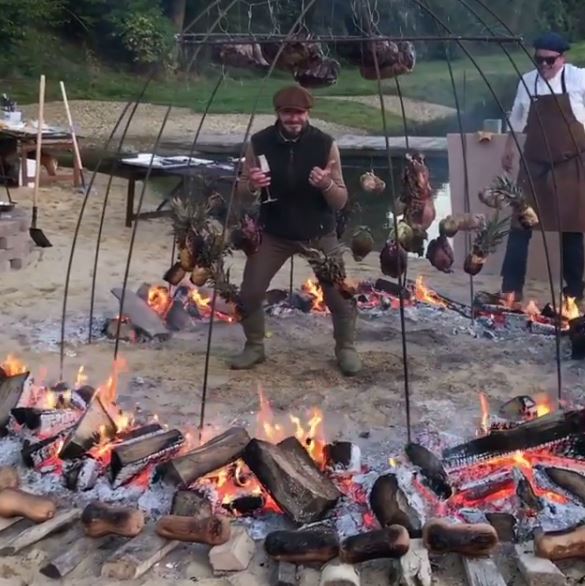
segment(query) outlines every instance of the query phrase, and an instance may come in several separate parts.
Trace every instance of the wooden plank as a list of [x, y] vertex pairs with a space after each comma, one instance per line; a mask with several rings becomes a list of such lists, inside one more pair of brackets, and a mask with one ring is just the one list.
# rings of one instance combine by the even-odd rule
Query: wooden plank
[[[124, 305], [121, 314], [129, 318], [133, 325], [137, 326], [147, 333], [152, 338], [166, 339], [170, 337], [170, 333], [163, 321], [157, 313], [149, 307], [149, 305], [135, 293], [127, 289], [124, 296]], [[114, 288], [110, 291], [119, 301], [122, 296], [122, 288]]]
[[81, 530], [76, 533], [76, 538], [61, 554], [54, 558], [40, 569], [40, 573], [45, 576], [54, 579], [59, 579], [69, 574], [83, 562], [104, 543], [111, 539], [109, 536], [101, 539], [96, 539], [84, 536]]
[[396, 562], [400, 567], [400, 586], [431, 586], [432, 582], [432, 570], [428, 553], [421, 539], [414, 539], [410, 541], [410, 547], [408, 552]]
[[178, 546], [180, 542], [163, 539], [156, 534], [153, 527], [149, 527], [147, 530], [125, 544], [112, 555], [104, 564], [101, 571], [102, 578], [122, 580], [130, 580], [138, 578], [145, 574], [152, 566], [160, 561]]
[[58, 512], [53, 518], [43, 523], [27, 528], [14, 538], [10, 543], [3, 546], [0, 550], [0, 555], [14, 555], [27, 547], [40, 541], [45, 537], [63, 528], [76, 520], [81, 516], [81, 509], [72, 509]]
[[463, 564], [467, 580], [469, 586], [506, 586], [506, 582], [498, 570], [494, 561], [490, 558], [476, 558], [462, 557]]
[[0, 518], [0, 532], [2, 532], [15, 524], [23, 519], [22, 517], [14, 517], [12, 518]]
[[0, 427], [4, 427], [8, 422], [11, 414], [11, 410], [16, 407], [24, 390], [26, 382], [29, 377], [29, 372], [15, 375], [4, 378], [0, 378]]
[[516, 545], [515, 551], [518, 567], [524, 579], [529, 586], [565, 586], [567, 583], [567, 579], [557, 566], [549, 560], [535, 556], [533, 542]]

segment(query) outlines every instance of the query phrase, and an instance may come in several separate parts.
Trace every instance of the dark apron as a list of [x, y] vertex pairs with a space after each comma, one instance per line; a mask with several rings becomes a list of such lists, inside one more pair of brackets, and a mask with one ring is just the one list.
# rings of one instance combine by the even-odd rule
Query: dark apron
[[537, 96], [538, 74], [535, 83], [535, 89], [525, 130], [526, 136], [524, 154], [529, 173], [533, 183], [538, 206], [535, 205], [532, 189], [522, 163], [520, 167], [519, 182], [531, 203], [538, 211], [541, 224], [546, 231], [585, 232], [585, 127], [576, 119], [571, 106], [570, 97], [566, 90], [565, 69], [562, 73], [562, 94]]

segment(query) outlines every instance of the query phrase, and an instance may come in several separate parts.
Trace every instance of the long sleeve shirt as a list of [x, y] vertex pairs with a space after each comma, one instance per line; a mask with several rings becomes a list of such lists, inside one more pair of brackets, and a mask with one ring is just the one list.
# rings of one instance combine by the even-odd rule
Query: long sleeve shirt
[[[553, 78], [547, 82], [538, 73], [536, 69], [523, 75], [523, 81], [519, 82], [516, 96], [510, 118], [510, 125], [514, 131], [519, 133], [524, 131], [527, 123], [532, 97], [555, 94], [562, 94], [562, 70]], [[564, 66], [566, 90], [570, 98], [572, 110], [577, 120], [585, 126], [585, 69], [568, 64]]]
[[[329, 155], [329, 161], [335, 161], [331, 169], [331, 184], [327, 189], [322, 191], [324, 197], [331, 208], [335, 210], [343, 208], [347, 201], [348, 191], [343, 176], [340, 154], [337, 144], [333, 141]], [[249, 143], [245, 153], [245, 159], [237, 188], [237, 195], [240, 197], [256, 197], [260, 194], [251, 190], [248, 179], [250, 169], [259, 166], [251, 143]]]

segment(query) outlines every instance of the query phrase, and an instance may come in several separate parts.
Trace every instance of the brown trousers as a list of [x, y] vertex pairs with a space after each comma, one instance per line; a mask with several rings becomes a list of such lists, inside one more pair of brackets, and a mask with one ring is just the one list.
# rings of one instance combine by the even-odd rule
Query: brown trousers
[[[305, 242], [287, 240], [264, 234], [260, 249], [248, 258], [245, 266], [240, 295], [241, 305], [244, 315], [250, 315], [261, 307], [267, 290], [274, 276], [289, 258], [295, 254], [302, 253], [308, 248], [318, 249], [330, 256], [341, 255], [341, 246], [334, 232], [313, 240]], [[343, 298], [336, 288], [329, 285], [322, 285], [324, 299], [333, 316], [344, 318], [353, 316], [354, 311], [351, 302]]]

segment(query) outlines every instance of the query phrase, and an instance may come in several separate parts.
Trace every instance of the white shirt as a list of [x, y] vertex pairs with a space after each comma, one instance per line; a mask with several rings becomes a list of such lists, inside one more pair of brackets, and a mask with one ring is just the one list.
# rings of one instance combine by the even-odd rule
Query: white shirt
[[[518, 87], [513, 109], [510, 118], [510, 125], [515, 132], [523, 132], [526, 126], [532, 97], [534, 96], [535, 82], [538, 74], [538, 79], [536, 83], [537, 95], [552, 95], [549, 87], [537, 71], [533, 70], [523, 75], [524, 82], [520, 81]], [[572, 110], [576, 118], [585, 126], [585, 70], [567, 63], [564, 68], [566, 89], [570, 99]], [[553, 94], [562, 94], [562, 70], [548, 82]]]

